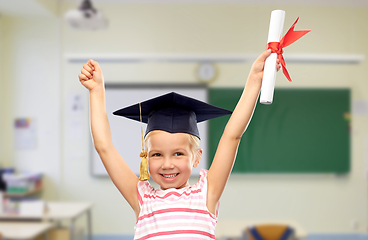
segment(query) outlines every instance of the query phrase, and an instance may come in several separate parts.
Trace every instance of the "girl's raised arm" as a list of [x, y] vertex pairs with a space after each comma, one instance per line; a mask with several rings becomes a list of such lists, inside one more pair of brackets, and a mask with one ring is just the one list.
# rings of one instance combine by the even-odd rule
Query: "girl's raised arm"
[[[261, 87], [263, 74], [264, 63], [267, 57], [271, 54], [271, 50], [267, 50], [258, 57], [253, 64], [241, 97], [237, 105], [226, 126], [220, 141], [211, 166], [208, 172], [208, 185], [207, 206], [211, 213], [215, 213], [217, 204], [225, 187], [233, 166], [240, 140], [248, 125], [252, 116]], [[277, 63], [277, 69], [281, 68]]]
[[138, 178], [119, 154], [113, 145], [111, 136], [111, 132], [106, 112], [105, 94], [104, 81], [102, 72], [98, 62], [91, 60], [84, 64], [79, 77], [80, 82], [89, 90], [90, 102], [90, 111], [91, 129], [93, 138], [94, 146], [98, 153], [110, 177], [115, 185], [133, 209], [138, 217], [140, 210], [136, 187], [139, 180]]

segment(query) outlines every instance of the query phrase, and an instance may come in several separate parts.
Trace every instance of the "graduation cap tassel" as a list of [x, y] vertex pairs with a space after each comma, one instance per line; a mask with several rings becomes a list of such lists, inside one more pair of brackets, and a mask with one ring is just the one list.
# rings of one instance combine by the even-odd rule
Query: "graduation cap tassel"
[[142, 122], [141, 108], [141, 104], [139, 102], [140, 117], [141, 127], [142, 145], [142, 150], [140, 154], [141, 159], [140, 170], [140, 178], [138, 178], [142, 181], [148, 180], [149, 178], [148, 170], [147, 153], [144, 149], [143, 129]]
[[147, 157], [146, 159], [147, 155], [147, 154], [145, 150], [142, 150], [140, 154], [141, 159], [140, 170], [140, 180], [143, 181], [147, 180], [149, 179], [148, 168]]

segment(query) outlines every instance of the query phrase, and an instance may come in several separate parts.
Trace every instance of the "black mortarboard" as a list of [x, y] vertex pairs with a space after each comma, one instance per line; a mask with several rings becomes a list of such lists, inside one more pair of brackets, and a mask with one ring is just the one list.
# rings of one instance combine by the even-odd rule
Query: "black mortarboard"
[[[230, 114], [233, 112], [220, 108], [192, 98], [184, 96], [174, 92], [170, 93], [166, 94], [140, 103], [141, 107], [141, 112], [142, 122], [147, 123], [147, 126], [145, 135], [149, 132], [155, 130], [161, 130], [172, 133], [179, 133], [177, 132], [187, 133], [199, 137], [199, 132], [197, 126], [197, 122], [201, 122], [210, 119]], [[140, 116], [140, 109], [139, 103], [116, 111], [112, 114], [121, 116], [138, 121], [141, 121]]]

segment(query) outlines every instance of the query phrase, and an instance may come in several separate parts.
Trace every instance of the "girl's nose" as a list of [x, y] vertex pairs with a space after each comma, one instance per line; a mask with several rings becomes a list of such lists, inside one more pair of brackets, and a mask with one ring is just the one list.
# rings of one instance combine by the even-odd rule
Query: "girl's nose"
[[165, 158], [161, 168], [164, 169], [170, 169], [174, 168], [174, 166], [171, 161], [170, 158]]

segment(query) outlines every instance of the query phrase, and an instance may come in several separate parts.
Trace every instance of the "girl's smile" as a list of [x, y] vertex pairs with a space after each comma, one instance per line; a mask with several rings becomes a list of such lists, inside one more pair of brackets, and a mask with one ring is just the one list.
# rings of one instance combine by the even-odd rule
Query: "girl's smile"
[[177, 174], [160, 174], [162, 177], [164, 181], [171, 182], [175, 181], [179, 174], [180, 173], [175, 173]]
[[179, 173], [175, 173], [177, 174], [161, 174], [164, 178], [168, 178], [171, 179], [176, 177], [176, 175], [177, 177]]

